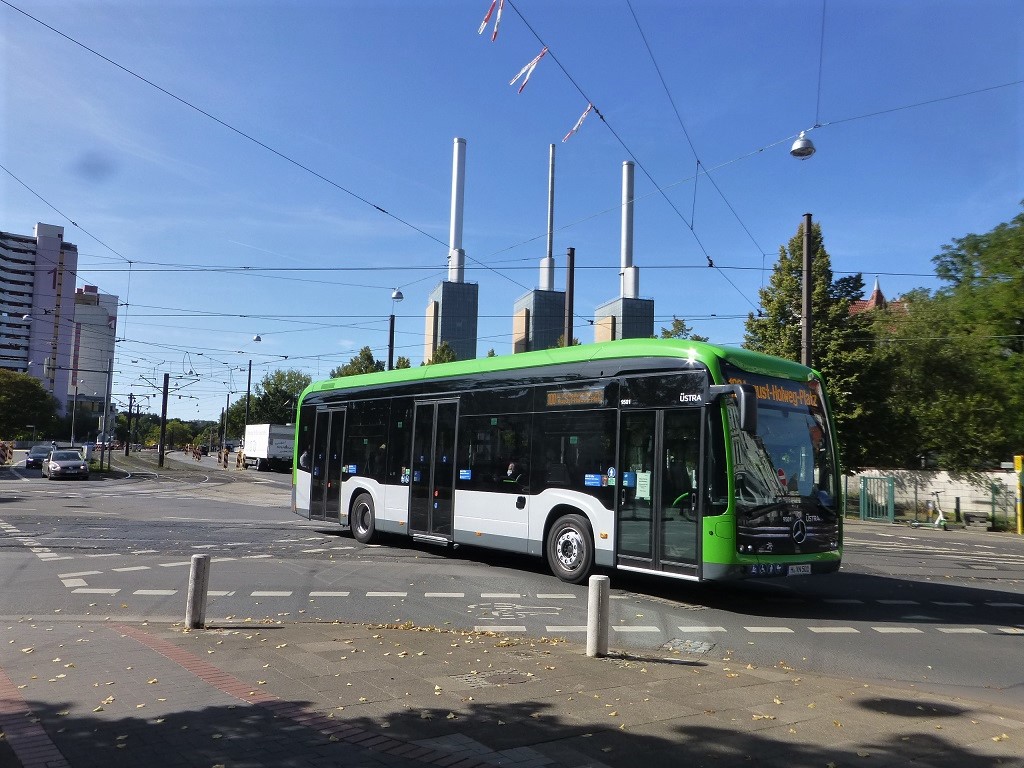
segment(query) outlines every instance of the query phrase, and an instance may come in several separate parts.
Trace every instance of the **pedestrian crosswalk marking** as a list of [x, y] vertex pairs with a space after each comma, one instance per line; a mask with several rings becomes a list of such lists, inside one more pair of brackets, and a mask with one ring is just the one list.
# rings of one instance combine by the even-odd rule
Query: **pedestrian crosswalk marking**
[[898, 626], [888, 627], [880, 627], [876, 626], [871, 628], [877, 632], [885, 634], [905, 634], [922, 633], [921, 629], [910, 627], [902, 627]]
[[856, 628], [844, 626], [811, 626], [808, 628], [811, 632], [825, 634], [860, 633]]

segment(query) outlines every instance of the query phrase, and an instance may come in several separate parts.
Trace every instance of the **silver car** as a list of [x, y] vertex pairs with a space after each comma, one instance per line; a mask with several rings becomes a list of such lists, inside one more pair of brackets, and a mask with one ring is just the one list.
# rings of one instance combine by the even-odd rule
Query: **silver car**
[[51, 452], [47, 458], [43, 461], [41, 469], [42, 475], [46, 476], [51, 480], [64, 477], [70, 477], [88, 479], [89, 473], [89, 465], [76, 450], [57, 450]]

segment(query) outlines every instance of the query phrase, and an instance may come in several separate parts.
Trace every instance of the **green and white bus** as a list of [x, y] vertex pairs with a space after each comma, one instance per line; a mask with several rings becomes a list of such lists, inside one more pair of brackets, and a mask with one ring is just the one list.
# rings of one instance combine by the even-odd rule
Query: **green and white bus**
[[473, 545], [544, 557], [554, 575], [570, 583], [582, 583], [596, 565], [698, 581], [826, 573], [840, 568], [843, 530], [835, 435], [820, 375], [803, 365], [753, 352], [676, 339], [631, 339], [353, 376], [314, 383], [303, 392], [299, 405], [293, 478], [293, 511], [304, 517], [349, 526], [355, 539], [366, 544], [381, 534], [396, 534], [443, 546]]

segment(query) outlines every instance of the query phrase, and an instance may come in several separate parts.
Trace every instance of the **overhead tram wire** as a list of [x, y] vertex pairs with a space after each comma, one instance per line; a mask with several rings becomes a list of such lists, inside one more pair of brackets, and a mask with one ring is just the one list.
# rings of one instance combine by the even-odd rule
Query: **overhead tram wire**
[[[542, 46], [548, 49], [548, 55], [555, 63], [572, 85], [588, 103], [592, 105], [594, 111], [612, 135], [670, 207], [685, 225], [706, 259], [708, 267], [715, 269], [714, 262], [692, 224], [669, 198], [662, 187], [654, 180], [651, 174], [609, 122], [597, 106], [567, 70], [547, 44], [530, 24], [522, 13], [511, 0], [507, 0], [509, 5]], [[757, 310], [757, 306], [730, 280], [722, 275], [744, 300]]]
[[[697, 171], [694, 177], [694, 205], [696, 201], [696, 184], [700, 174], [700, 169], [704, 167], [691, 136], [685, 124], [645, 33], [633, 7], [631, 0], [625, 0], [646, 49], [682, 131], [694, 156], [697, 167]], [[765, 253], [763, 248], [754, 237], [745, 223], [706, 168], [703, 174], [712, 184], [719, 195], [743, 230], [747, 235], [761, 256]], [[691, 213], [691, 225], [695, 225], [695, 213]]]
[[[447, 249], [448, 244], [425, 230], [394, 214], [359, 194], [279, 150], [271, 146], [163, 87], [119, 63], [32, 15], [7, 0], [0, 0], [5, 5], [75, 45], [187, 107], [274, 155], [390, 218], [394, 221], [426, 237]], [[477, 263], [525, 290], [529, 290], [528, 287], [490, 267], [467, 254], [466, 258]]]
[[[132, 263], [130, 259], [113, 248], [94, 234], [80, 225], [52, 203], [45, 198], [7, 167], [0, 163], [0, 168], [14, 180], [31, 194], [52, 210], [60, 217], [102, 246], [129, 265], [129, 276]], [[68, 270], [77, 278], [79, 277], [77, 271]]]

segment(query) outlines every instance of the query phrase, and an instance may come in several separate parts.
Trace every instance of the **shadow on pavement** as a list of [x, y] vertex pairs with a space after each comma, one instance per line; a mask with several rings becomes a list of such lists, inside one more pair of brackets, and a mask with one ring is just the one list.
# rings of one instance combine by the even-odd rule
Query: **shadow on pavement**
[[[356, 706], [330, 716], [316, 713], [303, 701], [278, 701], [265, 704], [208, 707], [148, 718], [141, 714], [111, 718], [78, 713], [71, 704], [48, 705], [29, 701], [33, 714], [73, 768], [116, 768], [122, 766], [233, 766], [389, 766], [501, 764], [671, 767], [688, 766], [798, 766], [901, 765], [925, 759], [929, 768], [1022, 765], [979, 753], [953, 742], [930, 722], [936, 717], [970, 714], [968, 709], [923, 707], [900, 699], [879, 699], [873, 711], [901, 718], [874, 724], [877, 730], [845, 732], [840, 722], [824, 733], [794, 719], [782, 726], [774, 718], [737, 723], [735, 728], [699, 724], [708, 714], [694, 714], [686, 724], [666, 727], [664, 735], [622, 730], [607, 719], [558, 716], [547, 702], [523, 701], [487, 705], [467, 701], [457, 708], [414, 708], [361, 717]], [[10, 758], [13, 745], [0, 745], [0, 758]]]

